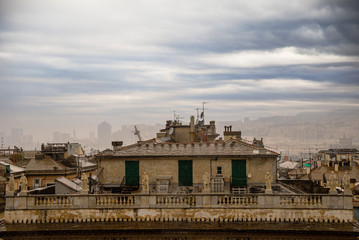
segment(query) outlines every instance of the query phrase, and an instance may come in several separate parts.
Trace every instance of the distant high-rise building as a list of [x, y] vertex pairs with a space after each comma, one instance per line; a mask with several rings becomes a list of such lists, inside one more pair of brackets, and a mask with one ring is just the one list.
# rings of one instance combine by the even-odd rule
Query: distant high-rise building
[[96, 142], [96, 138], [95, 133], [96, 132], [93, 131], [89, 132], [89, 144], [91, 148], [95, 147], [97, 145]]
[[11, 130], [11, 141], [12, 145], [21, 145], [22, 141], [23, 133], [23, 129], [19, 128], [14, 128], [12, 129]]
[[71, 140], [71, 135], [67, 133], [55, 132], [53, 134], [53, 143], [63, 143], [70, 142]]
[[60, 135], [63, 135], [59, 132], [54, 132], [53, 135], [53, 142], [56, 143], [61, 143], [62, 142], [62, 138], [61, 140], [62, 136]]
[[98, 145], [100, 149], [106, 148], [110, 148], [111, 146], [111, 135], [112, 137], [111, 125], [105, 121], [98, 125]]

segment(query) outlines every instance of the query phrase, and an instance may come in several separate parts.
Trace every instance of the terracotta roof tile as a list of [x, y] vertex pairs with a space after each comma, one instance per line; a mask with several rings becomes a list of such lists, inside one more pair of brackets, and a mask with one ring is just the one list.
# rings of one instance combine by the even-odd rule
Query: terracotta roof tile
[[169, 156], [181, 156], [185, 155], [190, 156], [195, 156], [202, 155], [200, 156], [221, 155], [260, 155], [277, 156], [278, 154], [268, 149], [255, 146], [239, 139], [230, 139], [225, 142], [213, 143], [164, 143], [158, 142], [154, 139], [151, 140], [122, 147], [115, 151], [107, 151], [101, 152], [98, 156]]

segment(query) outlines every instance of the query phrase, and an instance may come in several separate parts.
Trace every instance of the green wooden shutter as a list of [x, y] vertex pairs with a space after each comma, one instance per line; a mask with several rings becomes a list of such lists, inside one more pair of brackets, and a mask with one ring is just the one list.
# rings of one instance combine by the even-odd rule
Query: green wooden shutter
[[180, 160], [178, 161], [179, 177], [179, 186], [192, 186], [193, 184], [193, 173], [192, 164], [192, 160]]
[[245, 186], [247, 185], [246, 166], [246, 160], [232, 160], [232, 186]]
[[139, 162], [137, 161], [126, 161], [125, 164], [125, 168], [126, 186], [139, 186]]

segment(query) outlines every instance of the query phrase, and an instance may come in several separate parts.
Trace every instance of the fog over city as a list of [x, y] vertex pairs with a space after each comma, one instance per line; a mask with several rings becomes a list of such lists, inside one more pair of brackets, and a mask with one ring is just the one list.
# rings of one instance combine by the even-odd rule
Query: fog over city
[[[258, 1], [94, 1], [0, 0], [0, 131], [5, 146], [9, 146], [12, 129], [22, 129], [22, 135], [32, 135], [33, 145], [54, 140], [54, 133], [59, 132], [76, 139], [97, 137], [97, 125], [104, 121], [111, 123], [113, 132], [121, 130], [123, 125], [128, 125], [127, 136], [132, 133], [132, 125], [143, 124], [142, 132], [146, 135], [145, 124], [150, 125], [159, 131], [159, 123], [163, 127], [166, 120], [174, 118], [174, 110], [186, 123], [206, 101], [206, 120], [227, 121], [242, 121], [236, 125], [248, 129], [247, 134], [252, 136], [260, 133], [249, 131], [256, 126], [244, 125], [245, 119], [252, 120], [277, 116], [295, 116], [302, 112], [324, 114], [317, 122], [323, 122], [327, 113], [331, 115], [333, 129], [340, 122], [348, 127], [327, 138], [352, 137], [358, 131], [359, 95], [359, 3], [355, 1]], [[149, 138], [155, 137], [152, 130], [147, 132]], [[296, 117], [287, 120], [291, 124]]]

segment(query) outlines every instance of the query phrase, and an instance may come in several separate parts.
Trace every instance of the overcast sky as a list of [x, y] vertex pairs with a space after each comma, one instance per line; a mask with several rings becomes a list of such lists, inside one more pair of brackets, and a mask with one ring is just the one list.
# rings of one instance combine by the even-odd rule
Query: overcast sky
[[77, 131], [87, 136], [89, 130], [97, 130], [97, 125], [104, 120], [110, 122], [116, 131], [122, 124], [139, 123], [163, 123], [172, 118], [174, 109], [187, 121], [203, 101], [207, 101], [207, 119], [222, 120], [241, 120], [245, 117], [255, 118], [277, 115], [291, 115], [304, 111], [359, 110], [359, 1], [324, 1], [306, 0], [260, 1], [218, 0], [164, 1], [74, 0], [69, 1], [39, 0], [0, 0], [0, 131], [7, 131], [14, 127], [22, 127], [29, 133], [49, 132], [51, 137], [53, 131]]

